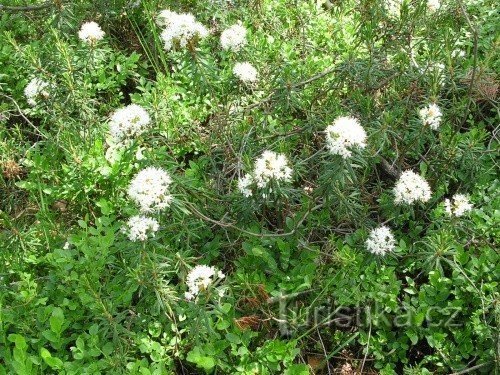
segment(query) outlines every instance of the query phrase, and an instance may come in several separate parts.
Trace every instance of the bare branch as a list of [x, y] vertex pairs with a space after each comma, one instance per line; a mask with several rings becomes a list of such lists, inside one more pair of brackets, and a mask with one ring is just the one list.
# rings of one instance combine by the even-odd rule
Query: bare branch
[[184, 202], [185, 205], [189, 207], [191, 213], [197, 217], [203, 220], [210, 222], [219, 226], [223, 228], [231, 228], [243, 233], [256, 237], [262, 238], [275, 237], [284, 237], [295, 234], [295, 233], [300, 226], [307, 218], [311, 212], [315, 211], [323, 206], [323, 202], [307, 210], [291, 231], [283, 233], [257, 233], [246, 230], [239, 227], [233, 223], [224, 222], [219, 220], [213, 219], [200, 212], [194, 205], [189, 202]]
[[321, 78], [338, 70], [336, 66], [325, 70], [303, 81], [287, 86], [282, 86], [276, 89], [263, 99], [255, 103], [249, 105], [243, 108], [244, 110], [248, 110], [253, 108], [258, 107], [270, 101], [276, 94], [278, 92], [283, 89], [287, 89], [292, 90], [299, 88], [315, 81]]

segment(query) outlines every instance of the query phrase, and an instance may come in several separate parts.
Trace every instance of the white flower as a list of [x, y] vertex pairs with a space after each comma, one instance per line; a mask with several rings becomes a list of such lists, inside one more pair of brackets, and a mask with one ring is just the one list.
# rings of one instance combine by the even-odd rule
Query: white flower
[[129, 219], [126, 226], [125, 231], [128, 235], [128, 238], [132, 241], [146, 241], [148, 237], [148, 234], [150, 234], [154, 237], [159, 228], [157, 220], [140, 215], [136, 215]]
[[188, 290], [185, 294], [185, 298], [189, 300], [193, 299], [201, 292], [205, 290], [214, 282], [216, 278], [222, 279], [226, 276], [222, 272], [217, 270], [216, 268], [203, 265], [197, 265], [191, 270], [187, 276], [186, 282]]
[[426, 107], [419, 110], [419, 115], [424, 125], [428, 125], [431, 129], [436, 130], [439, 128], [441, 122], [442, 112], [437, 104], [433, 103]]
[[252, 196], [251, 184], [253, 183], [253, 177], [249, 174], [247, 174], [243, 177], [238, 179], [238, 188], [241, 193], [246, 197], [248, 197]]
[[227, 29], [222, 32], [220, 39], [221, 45], [224, 50], [231, 50], [235, 52], [239, 51], [247, 42], [246, 38], [247, 30], [242, 26], [241, 22], [233, 25]]
[[462, 194], [455, 194], [450, 202], [450, 199], [445, 199], [444, 203], [446, 212], [451, 216], [455, 216], [458, 217], [462, 216], [467, 212], [471, 211], [473, 207], [468, 197]]
[[309, 195], [313, 193], [314, 189], [312, 186], [304, 186], [303, 190], [305, 194]]
[[116, 143], [126, 138], [136, 137], [143, 133], [147, 128], [151, 121], [149, 114], [144, 108], [136, 104], [131, 104], [117, 110], [112, 114], [110, 121], [110, 133]]
[[157, 25], [164, 28], [169, 26], [168, 25], [170, 24], [170, 20], [179, 15], [175, 12], [169, 10], [169, 9], [165, 9], [161, 11], [160, 12], [156, 20]]
[[40, 98], [46, 99], [50, 97], [49, 93], [46, 89], [49, 85], [48, 83], [38, 78], [33, 78], [28, 84], [25, 88], [24, 93], [25, 96], [29, 105], [34, 106], [37, 104], [36, 99]]
[[167, 172], [159, 168], [151, 167], [147, 167], [138, 173], [131, 182], [128, 189], [128, 194], [133, 201], [140, 206], [141, 212], [150, 212], [162, 209], [169, 206], [172, 200], [172, 196], [169, 194], [168, 189], [171, 183], [171, 179]]
[[418, 201], [425, 203], [431, 198], [431, 190], [429, 185], [426, 180], [419, 175], [410, 170], [407, 170], [402, 173], [394, 189], [395, 199], [395, 203], [399, 204], [403, 203], [412, 204]]
[[124, 144], [122, 143], [115, 143], [115, 142], [111, 140], [107, 140], [108, 144], [109, 147], [107, 149], [105, 153], [105, 158], [108, 162], [108, 163], [112, 165], [118, 162], [122, 157], [122, 156], [124, 149]]
[[394, 17], [399, 17], [401, 9], [402, 4], [404, 0], [386, 0], [385, 5], [386, 8], [389, 14]]
[[135, 154], [136, 161], [137, 160], [139, 161], [144, 159], [145, 158], [143, 154], [143, 149], [140, 147], [139, 146]]
[[395, 247], [395, 240], [393, 235], [390, 230], [387, 226], [380, 226], [370, 232], [369, 236], [365, 243], [367, 250], [372, 253], [378, 255], [385, 255], [385, 254], [393, 251]]
[[157, 20], [158, 23], [165, 26], [165, 28], [161, 34], [161, 37], [164, 42], [164, 47], [167, 51], [171, 50], [174, 46], [178, 45], [182, 48], [185, 48], [191, 40], [201, 39], [208, 36], [209, 32], [202, 24], [196, 21], [195, 17], [191, 14], [180, 14], [167, 10], [163, 10], [160, 14]]
[[466, 53], [464, 50], [458, 49], [456, 49], [451, 52], [451, 57], [457, 59], [465, 57]]
[[429, 11], [434, 12], [439, 9], [440, 5], [440, 0], [428, 0], [427, 3], [427, 7]]
[[91, 44], [96, 42], [100, 40], [104, 37], [105, 34], [97, 23], [92, 21], [93, 22], [90, 22], [84, 23], [78, 33], [79, 38], [83, 41]]
[[254, 178], [259, 188], [265, 187], [271, 180], [288, 182], [291, 180], [292, 170], [288, 165], [288, 159], [282, 154], [278, 154], [272, 151], [266, 151], [255, 161], [254, 174]]
[[240, 63], [236, 63], [233, 69], [233, 74], [238, 77], [241, 81], [246, 82], [256, 82], [258, 78], [258, 73], [256, 69], [248, 62], [244, 62]]
[[71, 246], [69, 242], [67, 241], [66, 241], [63, 247], [63, 250], [69, 250]]
[[360, 125], [358, 120], [352, 117], [338, 117], [333, 124], [328, 126], [326, 129], [326, 143], [330, 153], [340, 155], [344, 158], [350, 157], [352, 153], [350, 148], [356, 146], [362, 149], [366, 147], [366, 133], [362, 126]]

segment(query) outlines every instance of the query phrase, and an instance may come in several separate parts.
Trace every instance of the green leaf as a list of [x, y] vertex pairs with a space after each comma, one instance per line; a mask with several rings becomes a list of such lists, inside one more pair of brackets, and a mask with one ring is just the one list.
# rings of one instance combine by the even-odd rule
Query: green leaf
[[51, 330], [59, 336], [62, 333], [63, 329], [62, 327], [65, 319], [64, 314], [62, 309], [58, 307], [57, 307], [53, 309], [52, 314], [49, 320]]
[[268, 265], [272, 270], [276, 270], [277, 268], [277, 264], [275, 260], [272, 256], [265, 248], [261, 247], [253, 247], [251, 251], [253, 255], [261, 258], [265, 260]]
[[202, 355], [202, 352], [200, 348], [196, 346], [189, 352], [186, 358], [189, 362], [197, 363], [199, 359]]
[[231, 333], [227, 333], [226, 336], [225, 336], [228, 341], [234, 344], [239, 344], [241, 341], [239, 337], [235, 334]]
[[264, 249], [263, 249], [259, 247], [256, 247], [252, 248], [252, 253], [253, 255], [258, 257], [262, 257], [265, 252]]
[[428, 167], [427, 163], [423, 162], [420, 165], [420, 171], [423, 176], [425, 176], [428, 169]]
[[101, 213], [106, 216], [112, 213], [112, 208], [110, 204], [107, 200], [103, 199], [101, 199], [95, 204], [101, 209]]
[[48, 340], [53, 343], [57, 343], [59, 341], [60, 337], [52, 331], [48, 330], [43, 330], [42, 333], [43, 337], [44, 337]]
[[89, 329], [89, 334], [92, 335], [97, 335], [99, 330], [99, 326], [97, 324], [93, 324]]
[[34, 186], [35, 185], [31, 182], [27, 181], [18, 181], [14, 183], [19, 188], [28, 190]]
[[83, 338], [82, 337], [78, 337], [75, 343], [77, 348], [81, 351], [84, 351], [85, 347], [85, 342]]
[[56, 357], [52, 357], [51, 353], [46, 349], [45, 348], [41, 348], [40, 350], [40, 354], [45, 363], [49, 365], [52, 369], [61, 369], [63, 366], [63, 361], [60, 359]]
[[225, 303], [221, 305], [221, 309], [227, 314], [231, 310], [232, 306], [230, 303]]
[[412, 343], [412, 345], [415, 345], [418, 341], [418, 335], [415, 331], [411, 330], [408, 330], [406, 333], [406, 334], [410, 339]]
[[8, 340], [11, 342], [15, 343], [16, 348], [17, 348], [21, 350], [27, 349], [28, 346], [24, 337], [18, 334], [11, 334], [8, 336]]
[[204, 356], [202, 357], [201, 357], [199, 362], [196, 364], [200, 367], [204, 368], [205, 370], [209, 370], [213, 368], [215, 365], [215, 361], [212, 357]]
[[208, 371], [208, 370], [212, 369], [215, 365], [215, 361], [212, 357], [206, 356], [204, 354], [199, 347], [195, 347], [194, 349], [189, 352], [186, 358], [189, 362], [195, 363], [197, 366], [202, 368]]
[[284, 371], [284, 375], [309, 375], [310, 373], [309, 368], [307, 365], [303, 364], [293, 364]]
[[230, 322], [226, 320], [221, 320], [216, 324], [216, 328], [219, 330], [223, 330], [227, 329], [230, 325]]
[[114, 349], [114, 347], [112, 342], [107, 342], [101, 349], [102, 353], [107, 356], [111, 355]]

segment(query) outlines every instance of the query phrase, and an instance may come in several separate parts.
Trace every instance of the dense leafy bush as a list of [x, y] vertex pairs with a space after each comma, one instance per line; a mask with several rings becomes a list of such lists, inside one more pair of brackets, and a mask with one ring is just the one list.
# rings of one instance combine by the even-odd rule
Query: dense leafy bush
[[497, 249], [499, 220], [498, 171], [498, 16], [494, 0], [401, 1], [397, 0], [296, 1], [260, 0], [66, 2], [58, 0], [32, 4], [12, 0], [0, 6], [0, 104], [1, 164], [0, 373], [11, 374], [204, 374], [358, 374], [496, 373], [499, 355], [499, 259]]

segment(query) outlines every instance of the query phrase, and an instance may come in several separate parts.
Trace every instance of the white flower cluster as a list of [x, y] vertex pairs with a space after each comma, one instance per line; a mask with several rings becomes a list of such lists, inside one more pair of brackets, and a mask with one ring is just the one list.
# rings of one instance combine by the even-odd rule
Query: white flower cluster
[[143, 212], [149, 212], [161, 210], [169, 206], [172, 200], [172, 197], [169, 193], [169, 187], [172, 181], [168, 173], [160, 168], [148, 167], [139, 172], [133, 179], [130, 184], [128, 190], [128, 194], [133, 201], [140, 206], [140, 210]]
[[288, 182], [291, 180], [292, 170], [288, 165], [288, 161], [285, 155], [266, 150], [255, 162], [254, 173], [254, 178], [259, 188], [265, 187], [271, 180]]
[[258, 79], [258, 73], [256, 69], [248, 62], [239, 62], [241, 63], [236, 63], [233, 69], [233, 74], [239, 78], [242, 82], [249, 83], [256, 82]]
[[38, 78], [33, 78], [28, 84], [25, 88], [24, 93], [25, 96], [29, 105], [36, 106], [37, 102], [36, 98], [37, 99], [41, 97], [41, 98], [46, 99], [50, 97], [50, 93], [46, 90], [50, 84]]
[[266, 150], [255, 162], [254, 166], [254, 170], [252, 174], [247, 174], [238, 180], [238, 188], [245, 197], [250, 197], [252, 193], [251, 185], [255, 182], [258, 188], [264, 188], [272, 181], [281, 182], [279, 181], [290, 182], [292, 175], [292, 170], [288, 165], [288, 161], [285, 155]]
[[129, 219], [126, 226], [125, 231], [128, 235], [128, 238], [132, 241], [146, 241], [148, 238], [149, 233], [154, 237], [159, 228], [159, 224], [155, 219], [140, 215], [136, 215]]
[[437, 11], [440, 7], [441, 5], [440, 0], [428, 0], [427, 3], [427, 7], [429, 11], [433, 12]]
[[428, 125], [431, 129], [436, 130], [439, 128], [441, 121], [442, 113], [438, 105], [433, 103], [419, 110], [419, 115], [424, 125]]
[[395, 200], [394, 200], [396, 204], [400, 204], [404, 203], [408, 204], [412, 204], [418, 201], [425, 203], [431, 198], [431, 190], [429, 185], [426, 180], [419, 175], [410, 170], [407, 170], [402, 173], [394, 188]]
[[333, 123], [326, 128], [326, 143], [330, 153], [340, 155], [344, 158], [350, 157], [352, 153], [351, 148], [355, 146], [362, 148], [366, 148], [366, 133], [362, 126], [360, 125], [358, 120], [352, 117], [338, 117]]
[[386, 226], [381, 226], [376, 228], [371, 231], [367, 240], [365, 244], [368, 251], [374, 254], [379, 255], [384, 255], [388, 253], [393, 251], [395, 247], [395, 239], [390, 229]]
[[171, 11], [168, 9], [163, 9], [158, 15], [156, 21], [157, 25], [162, 28], [166, 28], [169, 24], [171, 19], [172, 19], [178, 15], [176, 12]]
[[199, 293], [205, 290], [217, 279], [222, 279], [226, 276], [220, 271], [219, 271], [213, 267], [211, 267], [204, 265], [197, 265], [191, 270], [187, 276], [186, 283], [188, 287], [188, 291], [184, 293], [187, 300], [191, 300], [195, 298]]
[[93, 22], [87, 22], [82, 25], [78, 33], [78, 37], [84, 42], [92, 44], [104, 38], [105, 33], [104, 32], [97, 23], [92, 21]]
[[445, 199], [444, 203], [446, 212], [451, 216], [455, 216], [458, 217], [462, 216], [467, 212], [471, 211], [473, 207], [468, 197], [462, 194], [455, 194], [450, 201], [450, 199]]
[[246, 174], [246, 175], [238, 180], [238, 188], [242, 194], [246, 197], [248, 197], [252, 196], [252, 193], [251, 186], [253, 183], [253, 178], [250, 174]]
[[161, 34], [161, 37], [164, 42], [164, 46], [165, 50], [170, 51], [174, 46], [178, 45], [182, 48], [184, 48], [193, 40], [205, 38], [209, 33], [207, 29], [201, 23], [197, 22], [195, 18], [192, 14], [184, 13], [180, 14], [169, 10], [163, 10], [159, 15], [156, 22], [161, 26], [165, 28]]
[[115, 142], [119, 142], [127, 138], [136, 137], [143, 133], [147, 128], [151, 121], [149, 114], [144, 108], [136, 104], [131, 104], [127, 106], [119, 109], [112, 114], [110, 122], [110, 133]]
[[247, 41], [246, 38], [247, 30], [242, 26], [241, 22], [233, 25], [227, 29], [222, 32], [220, 39], [221, 45], [224, 50], [231, 50], [235, 52], [239, 51], [242, 47], [246, 45]]

